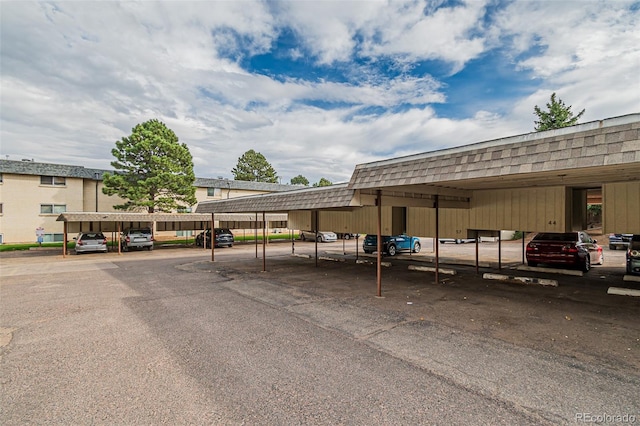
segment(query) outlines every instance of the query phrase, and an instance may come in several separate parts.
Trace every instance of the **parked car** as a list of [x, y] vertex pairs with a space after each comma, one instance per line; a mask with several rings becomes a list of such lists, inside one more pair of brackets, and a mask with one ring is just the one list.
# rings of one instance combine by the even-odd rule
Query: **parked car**
[[[382, 252], [394, 257], [399, 252], [411, 252], [416, 253], [420, 252], [421, 246], [420, 239], [417, 237], [400, 234], [402, 235], [388, 236], [382, 236]], [[372, 253], [377, 251], [377, 235], [373, 234], [367, 234], [364, 239], [363, 244], [363, 249], [365, 253]]]
[[581, 269], [585, 272], [589, 271], [592, 264], [604, 264], [604, 257], [602, 247], [597, 244], [597, 241], [590, 236], [585, 232], [554, 233], [539, 233], [529, 242], [526, 248], [526, 257], [528, 265], [534, 267], [540, 264], [562, 265]]
[[632, 235], [631, 240], [627, 249], [626, 258], [626, 270], [628, 274], [640, 275], [640, 235]]
[[[214, 228], [215, 236], [215, 247], [232, 247], [235, 241], [233, 233], [229, 229], [225, 228]], [[210, 248], [211, 246], [211, 229], [207, 229], [196, 236], [195, 242], [197, 246], [202, 247], [205, 240], [205, 234], [206, 236], [206, 246]]]
[[132, 249], [146, 249], [150, 251], [154, 249], [154, 241], [151, 228], [126, 228], [121, 234], [121, 247], [122, 251], [128, 251]]
[[105, 236], [100, 232], [81, 232], [74, 238], [75, 242], [75, 246], [74, 250], [75, 254], [85, 253], [90, 252], [102, 252], [106, 253], [108, 251], [107, 240]]
[[359, 238], [360, 234], [348, 233], [336, 233], [338, 239], [350, 240], [351, 239]]
[[609, 250], [617, 250], [618, 248], [627, 249], [631, 240], [634, 234], [619, 234], [613, 233], [609, 235]]
[[462, 238], [458, 239], [450, 238], [439, 238], [439, 244], [450, 243], [460, 244], [465, 243], [475, 243], [475, 238]]
[[337, 241], [337, 236], [334, 232], [326, 231], [318, 231], [317, 235], [314, 231], [302, 230], [304, 231], [300, 231], [300, 238], [303, 242], [307, 240], [312, 241], [316, 240], [319, 242], [333, 242]]

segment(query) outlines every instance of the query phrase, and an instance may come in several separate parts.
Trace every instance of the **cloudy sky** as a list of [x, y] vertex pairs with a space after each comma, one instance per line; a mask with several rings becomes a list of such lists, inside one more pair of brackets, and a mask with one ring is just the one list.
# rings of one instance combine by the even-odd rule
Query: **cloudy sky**
[[313, 1], [29, 2], [0, 1], [1, 74], [0, 155], [10, 159], [32, 158], [39, 161], [109, 169], [115, 141], [129, 135], [136, 124], [155, 118], [165, 122], [192, 151], [197, 177], [228, 177], [240, 156], [251, 148], [263, 154], [276, 170], [283, 184], [299, 173], [316, 183], [322, 176], [336, 183], [348, 180], [356, 164], [531, 132], [534, 126], [533, 106], [544, 106], [553, 91], [576, 113], [585, 107], [584, 122], [640, 112], [640, 1], [403, 1]]

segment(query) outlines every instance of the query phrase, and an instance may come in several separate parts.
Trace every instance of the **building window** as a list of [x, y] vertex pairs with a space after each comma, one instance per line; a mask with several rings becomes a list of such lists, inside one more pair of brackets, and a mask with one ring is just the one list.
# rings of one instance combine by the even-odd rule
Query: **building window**
[[218, 188], [211, 187], [207, 188], [207, 196], [211, 197], [220, 196], [221, 194], [221, 189], [219, 188]]
[[57, 214], [66, 212], [66, 205], [50, 204], [41, 204], [40, 207], [40, 213], [43, 214]]
[[41, 175], [40, 180], [41, 185], [63, 186], [66, 185], [66, 179], [65, 177], [53, 176], [42, 176]]
[[52, 233], [48, 234], [44, 234], [43, 238], [43, 242], [63, 242], [64, 238], [64, 234], [62, 233]]
[[0, 203], [0, 214], [3, 214], [3, 203]]
[[4, 174], [0, 173], [0, 183], [4, 182], [3, 181], [3, 175]]
[[177, 208], [177, 213], [192, 213], [192, 207], [187, 207], [181, 206]]

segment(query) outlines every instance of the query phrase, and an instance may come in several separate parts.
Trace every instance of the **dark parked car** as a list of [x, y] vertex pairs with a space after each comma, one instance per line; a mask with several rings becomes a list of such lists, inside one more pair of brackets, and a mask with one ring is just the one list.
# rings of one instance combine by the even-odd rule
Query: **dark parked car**
[[626, 269], [628, 274], [640, 275], [640, 235], [633, 235], [629, 244], [626, 255]]
[[[232, 247], [234, 243], [234, 238], [233, 234], [230, 229], [222, 228], [214, 228], [215, 236], [215, 247]], [[206, 236], [206, 247], [211, 247], [211, 229], [207, 229], [196, 236], [195, 242], [197, 246], [202, 247], [205, 240], [205, 234]]]
[[154, 241], [151, 228], [126, 228], [121, 235], [121, 247], [122, 251], [128, 251], [132, 249], [146, 249], [150, 251], [154, 249]]
[[107, 240], [105, 236], [100, 232], [82, 232], [78, 234], [78, 236], [74, 237], [75, 242], [75, 246], [74, 250], [75, 254], [90, 252], [107, 252]]
[[[393, 256], [400, 252], [411, 252], [418, 253], [421, 248], [421, 244], [419, 238], [402, 234], [403, 235], [389, 236], [382, 236], [382, 248], [383, 253], [387, 253], [388, 255]], [[363, 244], [363, 249], [365, 253], [372, 253], [377, 251], [377, 235], [367, 234], [365, 237]]]
[[580, 269], [586, 272], [590, 270], [592, 264], [603, 264], [604, 258], [602, 247], [598, 245], [596, 240], [592, 238], [585, 232], [554, 233], [538, 233], [526, 247], [526, 256], [528, 265], [534, 267], [539, 264], [562, 265]]
[[618, 248], [627, 249], [631, 240], [633, 234], [614, 234], [609, 234], [609, 250], [617, 250]]

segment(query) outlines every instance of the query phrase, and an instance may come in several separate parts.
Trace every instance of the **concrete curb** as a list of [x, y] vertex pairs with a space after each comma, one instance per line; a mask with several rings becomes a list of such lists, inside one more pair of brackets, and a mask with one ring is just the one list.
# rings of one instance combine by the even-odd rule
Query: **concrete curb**
[[[423, 266], [409, 265], [408, 268], [409, 270], [420, 271], [431, 272], [435, 272], [437, 268], [433, 267], [427, 267]], [[452, 275], [456, 275], [457, 273], [458, 272], [452, 269], [448, 269], [438, 268], [438, 272], [440, 273]]]
[[640, 297], [640, 290], [615, 287], [609, 287], [607, 294], [619, 295], [628, 296]]
[[[366, 264], [375, 265], [376, 263], [376, 262], [365, 260], [358, 259], [357, 261], [356, 259], [356, 264]], [[393, 265], [389, 262], [381, 262], [381, 266], [388, 267], [389, 267]]]
[[343, 258], [336, 258], [325, 256], [319, 256], [318, 259], [321, 260], [339, 262], [345, 262], [345, 259]]
[[555, 280], [546, 279], [530, 277], [522, 277], [510, 276], [499, 274], [485, 273], [483, 275], [483, 279], [489, 279], [496, 280], [505, 281], [513, 283], [534, 284], [546, 286], [550, 286], [557, 287], [559, 283]]
[[538, 267], [532, 267], [524, 265], [514, 268], [517, 270], [526, 271], [539, 272], [560, 274], [565, 275], [580, 276], [584, 276], [584, 273], [582, 271], [574, 270], [558, 269]]
[[311, 257], [311, 255], [303, 254], [293, 254], [290, 256], [295, 257], [297, 257], [310, 259]]
[[640, 276], [634, 276], [627, 274], [626, 274], [623, 279], [623, 281], [640, 282]]

